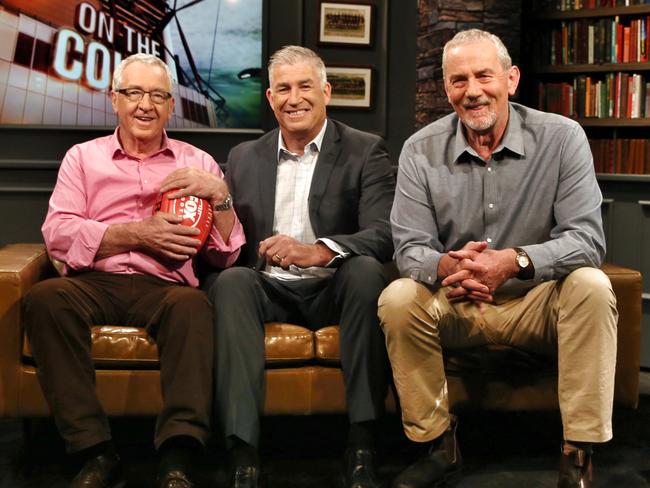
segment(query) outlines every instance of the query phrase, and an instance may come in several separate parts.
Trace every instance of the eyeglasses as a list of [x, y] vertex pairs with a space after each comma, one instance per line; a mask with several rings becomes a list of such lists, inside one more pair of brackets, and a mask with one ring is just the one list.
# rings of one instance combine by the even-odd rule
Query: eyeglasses
[[138, 102], [142, 100], [145, 94], [149, 94], [150, 99], [152, 103], [157, 104], [162, 104], [173, 96], [171, 93], [165, 91], [159, 90], [148, 91], [137, 88], [125, 88], [116, 90], [116, 92], [126, 96], [129, 101], [134, 102]]

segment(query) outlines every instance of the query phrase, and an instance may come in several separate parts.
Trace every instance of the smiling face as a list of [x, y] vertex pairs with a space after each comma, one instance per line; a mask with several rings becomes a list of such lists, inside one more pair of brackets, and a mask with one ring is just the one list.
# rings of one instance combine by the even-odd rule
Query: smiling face
[[[164, 126], [171, 116], [174, 105], [174, 98], [167, 100], [160, 104], [154, 104], [146, 93], [140, 101], [130, 101], [124, 94], [112, 92], [112, 109], [117, 113], [119, 121], [119, 135], [124, 149], [131, 153], [138, 154], [155, 152], [160, 146]], [[129, 64], [123, 69], [120, 89], [131, 88], [137, 88], [147, 91], [158, 91], [171, 92], [171, 88], [167, 74], [162, 67], [135, 61]]]
[[508, 97], [514, 95], [519, 81], [519, 71], [516, 65], [505, 71], [499, 60], [496, 48], [490, 41], [485, 40], [460, 45], [452, 48], [447, 55], [445, 67], [445, 90], [449, 101], [467, 129], [480, 134], [493, 133], [499, 137], [505, 130], [508, 118]]
[[304, 145], [313, 139], [321, 129], [326, 117], [326, 104], [330, 101], [331, 87], [327, 82], [323, 88], [316, 69], [312, 63], [303, 63], [278, 65], [273, 68], [273, 84], [266, 92], [267, 98], [281, 129], [284, 141], [288, 149], [295, 152], [302, 152]]

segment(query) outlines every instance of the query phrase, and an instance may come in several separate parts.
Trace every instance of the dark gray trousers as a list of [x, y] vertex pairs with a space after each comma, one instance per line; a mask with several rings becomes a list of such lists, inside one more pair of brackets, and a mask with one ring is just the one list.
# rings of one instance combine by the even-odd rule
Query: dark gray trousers
[[24, 323], [38, 371], [39, 380], [59, 431], [65, 441], [69, 452], [79, 451], [111, 438], [107, 418], [95, 394], [95, 370], [91, 355], [91, 326], [105, 324], [144, 327], [156, 341], [159, 349], [163, 408], [157, 419], [155, 442], [157, 448], [168, 438], [178, 435], [192, 436], [203, 444], [209, 435], [213, 386], [213, 329], [212, 308], [202, 290], [176, 284], [150, 276], [88, 272], [71, 277], [46, 280], [35, 285], [26, 296], [24, 304]]
[[332, 278], [291, 281], [279, 281], [245, 267], [235, 267], [210, 275], [204, 284], [214, 307], [216, 351], [216, 393], [214, 405], [225, 439], [235, 436], [255, 446], [259, 443], [260, 420], [265, 394], [265, 378], [264, 321], [283, 321], [306, 326], [314, 330], [333, 324], [340, 324], [340, 351], [350, 423], [376, 419], [382, 414], [387, 384], [387, 360], [383, 334], [377, 320], [377, 300], [387, 281], [382, 265], [372, 257], [358, 256], [345, 260]]

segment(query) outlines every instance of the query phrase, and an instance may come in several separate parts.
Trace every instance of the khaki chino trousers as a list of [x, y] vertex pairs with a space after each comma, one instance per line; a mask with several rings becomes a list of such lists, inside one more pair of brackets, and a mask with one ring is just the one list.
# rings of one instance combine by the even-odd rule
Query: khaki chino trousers
[[415, 280], [404, 278], [393, 282], [380, 296], [378, 313], [386, 338], [386, 344], [402, 409], [402, 420], [406, 435], [413, 441], [425, 442], [440, 436], [449, 425], [449, 405], [443, 361], [443, 348], [450, 349], [492, 344], [502, 344], [558, 358], [558, 395], [565, 439], [580, 442], [604, 442], [612, 438], [611, 418], [612, 414], [618, 316], [615, 296], [608, 278], [601, 270], [586, 267], [577, 269], [561, 280], [541, 283], [523, 296], [487, 305], [483, 312], [472, 302], [449, 303], [445, 295], [449, 288], [433, 289]]

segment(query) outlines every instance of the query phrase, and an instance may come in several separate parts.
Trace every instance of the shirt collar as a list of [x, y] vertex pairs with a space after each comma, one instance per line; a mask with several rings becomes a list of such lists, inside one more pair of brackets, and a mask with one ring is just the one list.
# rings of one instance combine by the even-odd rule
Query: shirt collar
[[[110, 139], [109, 143], [110, 153], [114, 159], [116, 156], [124, 156], [128, 157], [128, 155], [121, 145], [118, 134], [119, 134], [119, 126], [117, 126]], [[160, 149], [150, 156], [166, 152], [170, 154], [175, 158], [176, 156], [174, 151], [170, 144], [170, 140], [167, 135], [165, 130], [163, 128], [162, 141], [162, 145]]]
[[[325, 119], [323, 126], [319, 132], [312, 141], [305, 145], [305, 149], [311, 147], [318, 152], [320, 152], [326, 129], [327, 125], [327, 119]], [[285, 145], [283, 139], [281, 130], [278, 130], [278, 150], [277, 157], [278, 163], [284, 153], [295, 157], [295, 154], [288, 150]]]
[[[501, 141], [493, 153], [494, 154], [498, 153], [506, 149], [518, 155], [525, 156], [525, 151], [523, 137], [523, 122], [519, 113], [514, 109], [512, 104], [509, 102], [509, 116], [506, 130]], [[475, 157], [479, 157], [475, 150], [469, 144], [466, 137], [461, 120], [458, 118], [457, 122], [455, 142], [453, 156], [453, 161], [457, 162], [465, 152]]]

